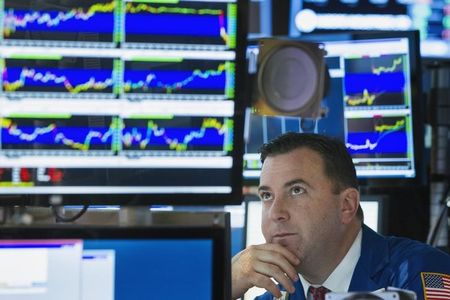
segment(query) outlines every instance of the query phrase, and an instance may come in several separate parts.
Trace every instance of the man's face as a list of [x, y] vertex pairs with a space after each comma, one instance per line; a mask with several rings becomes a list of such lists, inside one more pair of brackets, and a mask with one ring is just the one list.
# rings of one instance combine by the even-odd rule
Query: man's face
[[329, 178], [324, 174], [324, 164], [319, 154], [307, 148], [299, 148], [288, 153], [266, 158], [262, 168], [259, 191], [259, 196], [263, 202], [262, 217], [262, 231], [267, 242], [280, 244], [286, 247], [301, 259], [300, 269], [308, 263], [312, 264], [332, 250], [342, 235], [341, 209], [340, 196], [333, 193], [333, 185]]

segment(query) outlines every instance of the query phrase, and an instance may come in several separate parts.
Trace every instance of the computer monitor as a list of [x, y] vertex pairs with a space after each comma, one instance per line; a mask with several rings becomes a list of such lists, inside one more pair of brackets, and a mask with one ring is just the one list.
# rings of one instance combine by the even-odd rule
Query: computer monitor
[[0, 261], [2, 265], [0, 272], [0, 299], [13, 299], [54, 300], [60, 299], [77, 300], [82, 299], [86, 300], [155, 299], [179, 299], [183, 298], [212, 300], [219, 299], [229, 299], [231, 290], [229, 277], [230, 259], [229, 250], [229, 229], [215, 225], [207, 227], [180, 226], [142, 227], [58, 227], [0, 228]]
[[41, 202], [48, 203], [52, 197], [64, 204], [178, 204], [228, 204], [241, 202], [243, 102], [244, 46], [247, 35], [247, 1], [225, 0], [174, 1], [110, 0], [55, 0], [49, 1], [7, 0], [1, 2], [0, 21], [2, 32], [0, 39], [0, 67], [2, 72], [0, 98], [0, 205], [14, 204], [21, 201], [30, 204]]
[[444, 0], [422, 1], [404, 1], [400, 0], [384, 1], [347, 1], [331, 0], [327, 1], [313, 0], [290, 0], [289, 31], [289, 35], [293, 37], [309, 33], [331, 32], [355, 30], [380, 30], [399, 31], [416, 29], [420, 31], [422, 55], [429, 57], [450, 57], [450, 25], [445, 21], [448, 17], [448, 9]]
[[258, 151], [259, 147], [270, 139], [288, 131], [318, 133], [341, 139], [346, 145], [353, 159], [360, 183], [365, 186], [391, 186], [421, 184], [424, 176], [423, 165], [419, 162], [423, 152], [423, 124], [424, 118], [422, 109], [420, 67], [419, 62], [418, 33], [414, 31], [402, 32], [346, 33], [308, 36], [303, 39], [322, 43], [327, 52], [326, 61], [330, 76], [329, 90], [321, 105], [326, 114], [322, 118], [314, 119], [303, 119], [296, 117], [270, 117], [248, 114], [246, 121], [247, 132], [244, 159], [244, 177], [249, 184], [257, 184], [261, 166]]
[[373, 230], [381, 234], [387, 234], [388, 232], [387, 224], [388, 208], [388, 203], [385, 195], [361, 195], [360, 202], [361, 207], [364, 213], [364, 223]]

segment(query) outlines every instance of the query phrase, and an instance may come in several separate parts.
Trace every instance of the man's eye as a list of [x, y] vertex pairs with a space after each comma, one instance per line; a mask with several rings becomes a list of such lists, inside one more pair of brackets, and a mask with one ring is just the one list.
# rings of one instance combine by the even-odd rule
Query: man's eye
[[264, 192], [260, 193], [260, 198], [262, 201], [266, 201], [271, 199], [271, 194], [267, 192]]
[[306, 192], [304, 188], [302, 187], [293, 187], [292, 190], [292, 194], [296, 195], [305, 193]]

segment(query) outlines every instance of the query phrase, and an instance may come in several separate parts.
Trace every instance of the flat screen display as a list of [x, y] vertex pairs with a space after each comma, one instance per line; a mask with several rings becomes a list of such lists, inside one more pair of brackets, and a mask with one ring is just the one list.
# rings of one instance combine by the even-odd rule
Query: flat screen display
[[289, 33], [292, 37], [313, 32], [317, 33], [326, 32], [373, 30], [399, 31], [414, 30], [420, 30], [422, 55], [429, 57], [450, 57], [450, 35], [449, 12], [446, 1], [442, 0], [424, 1], [383, 0], [290, 0], [290, 8]]
[[246, 1], [227, 0], [173, 1], [114, 0], [49, 0], [43, 1], [21, 0], [0, 1], [0, 23], [2, 34], [0, 40], [1, 89], [0, 94], [0, 195], [4, 199], [48, 202], [50, 196], [60, 197], [65, 204], [85, 202], [112, 204], [175, 203], [190, 204], [223, 204], [240, 202], [242, 165], [242, 141], [243, 108], [241, 78], [244, 64], [244, 44], [246, 36]]
[[[185, 298], [203, 300], [227, 299], [229, 288], [225, 266], [229, 265], [230, 257], [225, 248], [229, 246], [228, 236], [223, 228], [214, 228], [181, 226], [169, 228], [76, 228], [57, 229], [49, 228], [3, 229], [0, 241], [0, 261], [3, 267], [0, 271], [0, 299], [19, 300], [55, 300], [59, 299], [78, 300], [111, 300], [154, 299], [174, 299]], [[42, 233], [46, 229], [48, 234]]]
[[342, 140], [346, 145], [355, 165], [358, 177], [362, 184], [377, 185], [395, 185], [407, 183], [419, 183], [422, 179], [423, 173], [422, 166], [419, 161], [423, 150], [423, 116], [421, 112], [420, 82], [420, 70], [418, 62], [417, 32], [389, 33], [375, 33], [314, 35], [311, 40], [322, 43], [327, 53], [325, 57], [330, 76], [329, 89], [321, 104], [325, 116], [315, 119], [291, 117], [247, 115], [246, 126], [247, 130], [244, 159], [244, 176], [249, 182], [258, 180], [261, 166], [258, 150], [262, 144], [287, 131], [316, 133], [331, 136]]

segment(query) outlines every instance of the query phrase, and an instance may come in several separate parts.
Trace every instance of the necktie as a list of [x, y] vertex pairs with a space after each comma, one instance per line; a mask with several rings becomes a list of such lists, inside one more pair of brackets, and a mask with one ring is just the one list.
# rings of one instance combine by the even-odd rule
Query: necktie
[[325, 298], [325, 294], [329, 292], [330, 292], [330, 290], [322, 286], [316, 288], [312, 286], [310, 286], [307, 293], [311, 295], [313, 300], [324, 300]]

